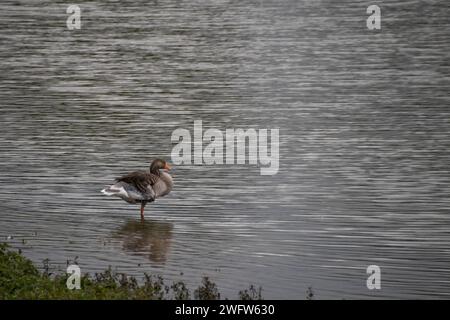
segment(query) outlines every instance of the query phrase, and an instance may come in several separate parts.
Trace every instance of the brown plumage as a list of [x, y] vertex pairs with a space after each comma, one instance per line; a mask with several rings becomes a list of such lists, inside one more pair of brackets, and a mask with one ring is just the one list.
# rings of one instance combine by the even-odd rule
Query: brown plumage
[[143, 193], [147, 193], [148, 191], [148, 186], [152, 186], [160, 179], [160, 175], [158, 171], [158, 174], [150, 173], [142, 171], [136, 171], [131, 173], [130, 173], [123, 176], [115, 179], [117, 183], [118, 182], [124, 182], [132, 185], [136, 187], [139, 191]]
[[116, 183], [102, 190], [103, 193], [109, 196], [113, 195], [121, 198], [129, 203], [141, 203], [141, 218], [144, 219], [144, 207], [148, 202], [152, 202], [157, 198], [165, 196], [171, 191], [173, 184], [171, 176], [168, 173], [160, 170], [170, 170], [170, 166], [165, 161], [160, 159], [156, 159], [151, 164], [149, 172], [141, 171], [136, 171], [115, 179]]

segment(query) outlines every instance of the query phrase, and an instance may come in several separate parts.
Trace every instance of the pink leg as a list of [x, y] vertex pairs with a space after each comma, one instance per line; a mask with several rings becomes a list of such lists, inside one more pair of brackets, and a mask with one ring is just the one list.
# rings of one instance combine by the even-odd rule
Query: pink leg
[[140, 213], [141, 215], [141, 220], [144, 220], [144, 214], [145, 202], [142, 202], [141, 205]]

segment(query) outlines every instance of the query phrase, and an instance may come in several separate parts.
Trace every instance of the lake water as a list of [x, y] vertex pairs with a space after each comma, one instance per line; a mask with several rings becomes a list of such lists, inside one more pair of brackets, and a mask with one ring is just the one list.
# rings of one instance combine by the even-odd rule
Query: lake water
[[[186, 279], [193, 290], [204, 275], [212, 277], [224, 297], [237, 298], [237, 292], [252, 283], [263, 288], [264, 298], [305, 299], [307, 287], [312, 287], [316, 298], [411, 298], [450, 297], [450, 80], [449, 7], [446, 1], [288, 1], [172, 1], [81, 1], [81, 30], [67, 30], [67, 4], [61, 1], [4, 0], [0, 7], [0, 237], [42, 267], [42, 260], [49, 258], [51, 266], [65, 270], [67, 260], [77, 260], [83, 272], [93, 273], [111, 266], [116, 270], [140, 277], [146, 272], [163, 275], [168, 280]], [[146, 207], [146, 223], [140, 223], [138, 207], [101, 195], [100, 190], [117, 176], [138, 169], [147, 169], [152, 158], [161, 157], [170, 161], [172, 132], [179, 127], [192, 131], [194, 120], [202, 120], [204, 128], [280, 129], [280, 168], [278, 174], [264, 177], [254, 165], [196, 165], [174, 166], [175, 187], [170, 195]], [[366, 8], [371, 4], [381, 5], [382, 30], [366, 29]], [[381, 267], [381, 290], [366, 289], [366, 267], [373, 264]]]

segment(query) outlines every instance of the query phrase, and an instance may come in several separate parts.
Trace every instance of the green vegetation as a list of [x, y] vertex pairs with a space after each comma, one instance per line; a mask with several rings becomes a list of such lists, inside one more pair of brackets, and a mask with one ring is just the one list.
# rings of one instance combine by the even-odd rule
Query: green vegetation
[[[68, 278], [68, 274], [61, 274], [51, 275], [47, 269], [42, 273], [38, 271], [31, 261], [24, 257], [19, 253], [12, 250], [5, 244], [0, 244], [0, 299], [142, 299], [171, 299], [184, 300], [192, 298], [191, 292], [182, 281], [175, 282], [170, 286], [165, 284], [162, 277], [144, 274], [144, 282], [140, 285], [136, 278], [120, 273], [116, 273], [109, 269], [92, 277], [87, 274], [81, 276], [81, 290], [67, 290], [66, 282]], [[201, 300], [211, 300], [220, 299], [220, 294], [215, 283], [211, 282], [208, 277], [204, 277], [201, 284], [193, 293], [193, 298]], [[260, 287], [257, 291], [253, 286], [249, 288], [239, 292], [239, 298], [245, 300], [262, 299]]]

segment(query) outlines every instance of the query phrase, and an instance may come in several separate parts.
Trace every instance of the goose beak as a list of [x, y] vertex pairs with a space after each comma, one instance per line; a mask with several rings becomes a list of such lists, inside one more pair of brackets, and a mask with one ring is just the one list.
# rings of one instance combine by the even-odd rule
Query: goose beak
[[166, 162], [164, 168], [166, 170], [170, 170], [171, 168]]

